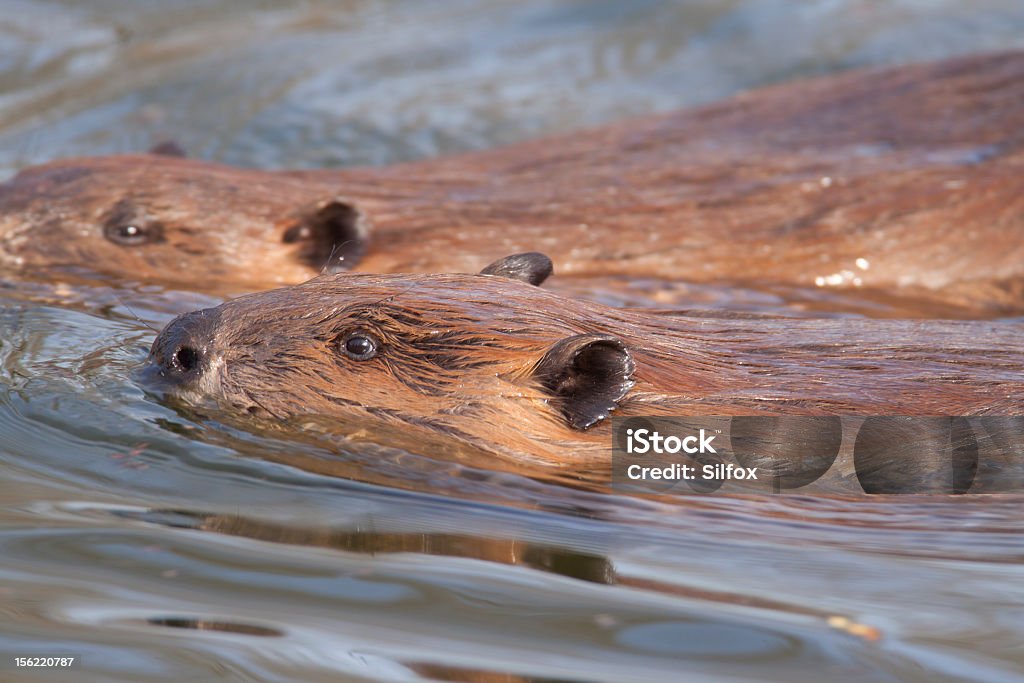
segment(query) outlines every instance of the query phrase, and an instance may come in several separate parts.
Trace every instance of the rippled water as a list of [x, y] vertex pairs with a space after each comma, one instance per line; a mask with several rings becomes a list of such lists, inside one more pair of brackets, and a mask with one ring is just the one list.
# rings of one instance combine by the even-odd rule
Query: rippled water
[[[336, 453], [320, 445], [252, 434], [170, 410], [146, 395], [131, 379], [158, 325], [180, 308], [210, 303], [142, 288], [97, 294], [83, 305], [43, 305], [22, 286], [0, 294], [0, 654], [77, 654], [82, 667], [65, 673], [0, 670], [0, 680], [137, 681], [228, 680], [553, 680], [1004, 681], [1024, 679], [1024, 537], [1020, 497], [823, 499], [799, 497], [694, 498], [674, 505], [574, 492], [510, 477], [472, 477], [454, 467], [394, 453]], [[6, 0], [0, 22], [0, 168], [8, 170], [57, 156], [138, 150], [171, 136], [199, 155], [252, 166], [380, 163], [494, 144], [720, 97], [745, 87], [860, 64], [897, 62], [1024, 43], [1024, 11], [1019, 2], [557, 2], [406, 2], [272, 3], [98, 0], [88, 3]], [[392, 486], [313, 474], [297, 464], [364, 460], [408, 474]], [[753, 309], [777, 306], [769, 292], [696, 292], [710, 306], [748, 302]], [[826, 314], [824, 302], [809, 302], [807, 314]]]
[[513, 0], [247, 2], [240, 0], [137, 2], [133, 0], [55, 1], [5, 0], [0, 40], [0, 170], [63, 156], [141, 150], [164, 138], [175, 138], [194, 154], [249, 166], [331, 166], [388, 162], [508, 142], [638, 114], [710, 101], [761, 84], [861, 65], [894, 63], [1024, 45], [1024, 12], [1017, 0], [982, 0], [968, 4], [951, 0], [822, 0], [811, 2], [777, 2], [770, 0], [691, 0], [687, 2], [588, 0], [533, 2]]

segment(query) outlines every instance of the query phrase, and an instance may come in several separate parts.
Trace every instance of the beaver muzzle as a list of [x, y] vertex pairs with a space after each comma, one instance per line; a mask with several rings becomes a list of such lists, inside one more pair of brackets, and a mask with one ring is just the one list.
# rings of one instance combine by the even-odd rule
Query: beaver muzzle
[[220, 316], [220, 309], [202, 309], [181, 315], [166, 326], [157, 337], [150, 351], [143, 373], [144, 379], [150, 384], [159, 388], [172, 389], [179, 394], [182, 390], [195, 389], [202, 393], [202, 385], [212, 379], [212, 371], [217, 357], [214, 351], [215, 334]]

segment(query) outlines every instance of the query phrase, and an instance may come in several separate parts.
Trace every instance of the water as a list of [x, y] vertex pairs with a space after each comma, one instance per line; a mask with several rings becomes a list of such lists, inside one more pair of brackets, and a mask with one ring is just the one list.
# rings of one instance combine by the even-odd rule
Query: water
[[[22, 284], [0, 296], [0, 654], [77, 654], [81, 667], [67, 672], [0, 670], [0, 681], [562, 680], [1024, 681], [1024, 535], [1019, 497], [940, 499], [700, 498], [671, 504], [572, 492], [511, 477], [473, 478], [453, 467], [393, 453], [335, 453], [316, 443], [256, 434], [176, 412], [147, 396], [131, 379], [158, 326], [179, 309], [209, 305], [210, 300], [144, 288], [95, 291], [81, 303], [48, 304]], [[97, 0], [91, 3], [4, 0], [0, 21], [0, 169], [7, 171], [58, 156], [134, 151], [174, 137], [196, 155], [252, 166], [329, 166], [388, 162], [501, 143], [713, 99], [756, 85], [858, 65], [900, 62], [1024, 44], [1024, 11], [1018, 2], [695, 2], [400, 2], [278, 3]], [[789, 293], [708, 291], [693, 296], [708, 305], [778, 311], [791, 303]], [[393, 467], [399, 479], [375, 483], [310, 473], [316, 466], [362, 458]], [[808, 301], [805, 315], [828, 315], [828, 301]]]
[[1022, 9], [1016, 0], [936, 1], [823, 0], [812, 2], [696, 0], [681, 2], [586, 0], [547, 2], [499, 0], [295, 2], [95, 0], [91, 2], [6, 0], [0, 31], [0, 171], [63, 156], [142, 150], [161, 140], [173, 137], [195, 155], [251, 166], [331, 166], [390, 162], [509, 142], [654, 111], [711, 101], [756, 85], [856, 66], [896, 63], [1024, 45]]

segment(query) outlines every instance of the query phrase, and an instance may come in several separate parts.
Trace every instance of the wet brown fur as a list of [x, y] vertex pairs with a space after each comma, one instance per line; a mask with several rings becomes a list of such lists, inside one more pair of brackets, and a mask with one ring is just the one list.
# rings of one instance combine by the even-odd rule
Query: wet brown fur
[[[170, 392], [194, 403], [215, 402], [235, 415], [249, 411], [271, 425], [285, 420], [471, 465], [575, 482], [608, 480], [610, 429], [608, 419], [585, 431], [569, 427], [558, 402], [572, 399], [553, 395], [534, 374], [546, 353], [559, 341], [582, 333], [620, 339], [635, 362], [634, 385], [619, 402], [615, 415], [743, 415], [766, 414], [913, 415], [1019, 415], [1024, 398], [1022, 325], [1008, 323], [919, 321], [817, 320], [653, 316], [570, 299], [523, 283], [490, 275], [324, 275], [301, 285], [241, 297], [213, 309], [187, 314], [169, 325], [154, 342], [149, 373], [167, 376], [171, 356], [184, 345], [198, 350], [205, 360], [201, 371], [171, 384]], [[340, 343], [355, 330], [371, 334], [381, 341], [377, 357], [354, 361], [341, 352]]]
[[[714, 105], [617, 124], [602, 129], [490, 151], [377, 169], [275, 172], [240, 169], [195, 160], [149, 155], [64, 160], [26, 170], [0, 189], [0, 260], [32, 273], [56, 265], [204, 291], [243, 291], [302, 281], [319, 270], [330, 245], [314, 248], [284, 239], [334, 199], [358, 208], [370, 233], [368, 248], [355, 267], [366, 272], [475, 271], [480, 263], [518, 251], [542, 250], [554, 258], [562, 275], [654, 276], [698, 282], [824, 284], [870, 292], [899, 293], [996, 314], [1024, 311], [1024, 150], [1024, 52], [1010, 52], [911, 66], [857, 72], [757, 90]], [[117, 210], [160, 226], [165, 241], [127, 249], [104, 240], [101, 228]]]

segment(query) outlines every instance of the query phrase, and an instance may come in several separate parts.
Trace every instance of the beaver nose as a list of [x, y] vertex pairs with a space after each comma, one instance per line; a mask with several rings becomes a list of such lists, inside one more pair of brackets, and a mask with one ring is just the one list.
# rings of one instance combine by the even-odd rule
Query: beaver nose
[[161, 380], [177, 384], [192, 381], [200, 377], [209, 368], [215, 331], [219, 312], [215, 309], [205, 309], [182, 315], [170, 322], [158, 335], [151, 349], [148, 360], [149, 374], [155, 373]]

